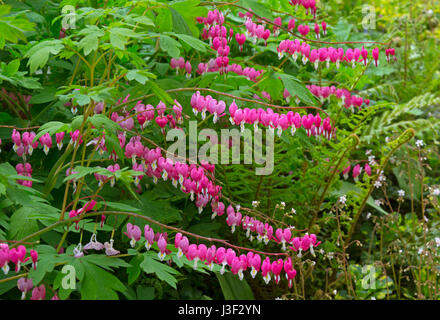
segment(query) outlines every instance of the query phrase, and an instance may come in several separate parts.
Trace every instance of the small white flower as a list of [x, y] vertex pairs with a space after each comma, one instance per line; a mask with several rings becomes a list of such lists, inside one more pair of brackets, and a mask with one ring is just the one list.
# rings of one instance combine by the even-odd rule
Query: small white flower
[[367, 221], [371, 216], [371, 212], [368, 212], [366, 216]]
[[430, 220], [426, 217], [428, 216], [424, 216], [424, 220], [427, 222]]
[[432, 195], [436, 196], [440, 195], [440, 188], [435, 188], [434, 190], [433, 188]]
[[294, 214], [296, 214], [296, 210], [293, 208], [292, 207], [291, 212]]
[[401, 189], [396, 192], [398, 192], [398, 196], [400, 197], [404, 197], [405, 195], [405, 191]]
[[390, 140], [390, 138], [389, 137], [385, 137], [385, 141], [387, 144]]
[[374, 200], [374, 201], [377, 206], [381, 206], [382, 202], [381, 200]]
[[337, 294], [337, 290], [333, 290], [333, 294], [336, 295]]
[[371, 300], [376, 300], [376, 298], [375, 297], [371, 297]]
[[423, 251], [423, 248], [420, 248], [418, 251], [419, 256]]
[[378, 179], [377, 181], [375, 181], [374, 185], [377, 189], [378, 188], [382, 186], [382, 184]]
[[440, 247], [440, 237], [436, 237], [435, 240], [437, 248], [438, 247]]
[[424, 144], [423, 140], [417, 140], [415, 143], [418, 148], [420, 148], [424, 146]]
[[376, 156], [372, 155], [368, 157], [368, 161], [370, 166], [372, 166], [376, 165], [375, 157]]
[[342, 204], [345, 204], [346, 200], [347, 200], [346, 195], [344, 195], [339, 198], [339, 202]]

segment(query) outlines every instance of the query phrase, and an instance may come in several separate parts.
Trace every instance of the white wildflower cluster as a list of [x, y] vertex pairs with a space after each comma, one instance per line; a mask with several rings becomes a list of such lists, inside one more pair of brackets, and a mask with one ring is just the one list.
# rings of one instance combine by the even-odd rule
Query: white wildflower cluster
[[339, 201], [340, 204], [345, 205], [346, 201], [347, 200], [346, 195], [344, 195], [340, 197], [338, 201]]
[[383, 183], [386, 179], [385, 174], [384, 176], [383, 172], [382, 170], [379, 174], [379, 175], [377, 179], [374, 184], [375, 187], [377, 188], [381, 187]]
[[401, 189], [397, 191], [399, 197], [403, 198], [405, 195], [405, 191]]
[[383, 202], [381, 201], [383, 200], [378, 199], [376, 200], [374, 200], [374, 201], [377, 206], [381, 206]]
[[371, 149], [367, 149], [365, 152], [365, 155], [370, 155], [372, 151]]
[[281, 210], [284, 210], [286, 205], [286, 203], [282, 201], [279, 206]]
[[261, 201], [252, 201], [252, 205], [255, 209], [256, 208], [259, 206], [260, 202]]
[[423, 140], [417, 140], [415, 143], [418, 148], [422, 148], [424, 145], [424, 144]]
[[375, 160], [375, 157], [376, 156], [372, 155], [368, 157], [368, 162], [371, 167], [375, 166], [377, 164]]
[[429, 190], [433, 196], [438, 197], [436, 196], [440, 195], [440, 189], [439, 187], [431, 188], [430, 186]]

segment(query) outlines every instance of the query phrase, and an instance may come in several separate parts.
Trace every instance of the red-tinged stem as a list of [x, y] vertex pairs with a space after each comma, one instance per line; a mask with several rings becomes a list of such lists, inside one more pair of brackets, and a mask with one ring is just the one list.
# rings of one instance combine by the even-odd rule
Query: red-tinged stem
[[[103, 215], [120, 215], [132, 217], [147, 221], [168, 230], [173, 230], [197, 239], [220, 243], [228, 247], [238, 250], [249, 251], [254, 253], [263, 255], [268, 256], [286, 256], [290, 255], [286, 252], [276, 253], [265, 252], [243, 247], [230, 244], [227, 240], [220, 239], [207, 237], [199, 235], [183, 230], [179, 228], [167, 225], [159, 222], [149, 217], [134, 213], [129, 212], [113, 211], [100, 211], [98, 212], [94, 212], [83, 215], [82, 219]], [[19, 244], [27, 240], [45, 233], [61, 225], [71, 223], [79, 219], [75, 216], [74, 218], [57, 221], [57, 222], [30, 235], [16, 242], [11, 248], [15, 247]]]

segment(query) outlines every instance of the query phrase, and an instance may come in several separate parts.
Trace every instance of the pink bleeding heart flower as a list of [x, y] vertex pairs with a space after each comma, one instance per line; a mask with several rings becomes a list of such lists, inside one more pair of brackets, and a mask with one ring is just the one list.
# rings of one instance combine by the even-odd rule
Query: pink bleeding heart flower
[[65, 134], [65, 132], [60, 132], [55, 134], [56, 138], [56, 141], [58, 149], [61, 150], [61, 149], [63, 145], [63, 141]]
[[278, 260], [272, 262], [271, 266], [271, 270], [274, 276], [274, 281], [275, 279], [276, 284], [278, 284], [280, 280], [280, 274], [283, 268], [284, 262], [282, 259], [278, 259]]
[[372, 51], [372, 56], [375, 62], [376, 67], [378, 66], [379, 52], [379, 48], [374, 48]]
[[149, 225], [145, 225], [144, 228], [144, 236], [146, 240], [145, 246], [147, 250], [151, 250], [150, 249], [154, 242], [155, 234], [153, 230]]
[[246, 35], [244, 34], [240, 34], [236, 33], [235, 37], [237, 42], [239, 46], [239, 50], [242, 51], [243, 47], [244, 42], [245, 44], [246, 39]]
[[180, 259], [182, 256], [187, 254], [189, 247], [189, 241], [187, 237], [185, 236], [183, 236], [179, 242], [178, 245], [178, 250], [177, 257]]
[[34, 250], [31, 249], [30, 251], [30, 255], [32, 260], [32, 267], [33, 267], [35, 271], [37, 267], [38, 256], [38, 253]]
[[260, 270], [261, 264], [261, 258], [259, 254], [254, 254], [252, 258], [250, 259], [249, 263], [252, 268], [251, 275], [254, 279], [256, 275]]
[[161, 234], [157, 242], [160, 253], [159, 251], [158, 255], [160, 260], [163, 261], [166, 255], [167, 240], [166, 242], [166, 240]]
[[261, 271], [262, 271], [262, 275], [265, 282], [267, 284], [270, 282], [271, 278], [271, 263], [269, 257], [266, 257], [262, 264]]
[[353, 168], [353, 172], [352, 175], [354, 180], [357, 181], [358, 181], [358, 177], [360, 174], [362, 170], [361, 166], [358, 164]]
[[44, 300], [45, 298], [46, 293], [46, 289], [44, 285], [45, 284], [43, 284], [39, 286], [34, 288], [32, 292], [32, 295], [31, 300]]
[[344, 179], [347, 179], [348, 178], [348, 174], [351, 168], [351, 165], [348, 165], [343, 171], [342, 173], [344, 177]]
[[299, 25], [298, 28], [298, 32], [304, 37], [309, 33], [310, 29], [311, 28], [307, 25]]
[[295, 19], [293, 18], [289, 20], [288, 25], [288, 30], [289, 32], [295, 29]]
[[123, 233], [131, 239], [130, 244], [133, 249], [137, 241], [139, 241], [141, 237], [141, 231], [139, 227], [130, 223], [128, 223], [127, 226], [127, 231]]
[[26, 293], [33, 289], [33, 282], [31, 278], [23, 278], [25, 277], [21, 278], [17, 281], [17, 285], [18, 289], [22, 292], [21, 300], [24, 300], [26, 296]]
[[364, 169], [368, 176], [371, 176], [371, 168], [369, 164], [367, 162], [364, 167]]
[[297, 273], [295, 269], [293, 268], [291, 258], [289, 257], [284, 263], [284, 270], [286, 273], [286, 278], [288, 281], [288, 287], [291, 288], [293, 283], [293, 279], [294, 279]]
[[46, 155], [48, 154], [49, 150], [52, 146], [52, 139], [48, 133], [45, 133], [44, 135], [40, 137], [40, 142], [43, 147], [43, 150]]

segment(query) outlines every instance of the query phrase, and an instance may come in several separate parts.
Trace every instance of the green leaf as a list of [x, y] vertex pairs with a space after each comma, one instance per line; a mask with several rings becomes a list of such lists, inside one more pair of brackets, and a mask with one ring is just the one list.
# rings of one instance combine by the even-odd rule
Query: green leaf
[[226, 300], [253, 300], [255, 299], [253, 295], [252, 291], [249, 285], [245, 279], [239, 280], [238, 276], [234, 275], [229, 272], [223, 274], [215, 273], [218, 279], [223, 293]]
[[[196, 17], [201, 16], [206, 16], [208, 11], [207, 7], [199, 6], [200, 0], [187, 0], [185, 1], [177, 1], [170, 4], [170, 7], [179, 13], [184, 19], [193, 36], [199, 39], [199, 29], [195, 23]], [[171, 31], [170, 29], [166, 31]]]
[[273, 17], [271, 11], [264, 5], [260, 3], [255, 0], [239, 0], [238, 4], [246, 8], [251, 8], [254, 13], [262, 17], [266, 18], [273, 21]]
[[155, 253], [148, 252], [144, 254], [144, 259], [140, 266], [144, 272], [149, 273], [155, 273], [159, 279], [166, 282], [172, 287], [176, 290], [177, 279], [173, 276], [181, 274], [174, 269], [165, 264], [158, 261], [151, 256]]
[[154, 25], [153, 21], [149, 18], [145, 16], [140, 16], [133, 19], [133, 20], [138, 23], [141, 24], [148, 26], [154, 26]]
[[84, 55], [86, 56], [91, 53], [89, 52], [95, 51], [99, 48], [98, 47], [99, 40], [97, 35], [93, 33], [89, 34], [82, 39], [81, 40], [78, 45], [79, 48], [84, 50]]
[[130, 70], [126, 75], [127, 80], [135, 80], [140, 83], [143, 84], [145, 84], [149, 79], [150, 78], [154, 78], [156, 77], [152, 74], [144, 70], [139, 70], [135, 69], [137, 70]]
[[190, 36], [193, 34], [192, 33], [188, 25], [185, 20], [180, 13], [172, 8], [170, 8], [170, 11], [172, 16], [173, 26], [173, 30], [177, 33], [185, 34]]
[[151, 87], [152, 90], [155, 94], [158, 99], [161, 100], [166, 103], [174, 104], [174, 101], [169, 94], [155, 83], [156, 82], [151, 81], [147, 84]]
[[88, 254], [81, 258], [81, 261], [86, 261], [94, 264], [107, 270], [111, 271], [113, 266], [114, 268], [121, 267], [129, 267], [130, 265], [121, 259], [112, 257], [109, 257], [105, 255], [99, 254]]
[[[206, 43], [189, 35], [185, 34], [174, 34], [174, 35], [194, 49], [202, 52], [205, 53], [208, 46]], [[166, 33], [169, 34], [173, 34], [171, 33]]]
[[0, 5], [0, 49], [3, 49], [6, 41], [17, 43], [19, 39], [26, 41], [26, 38], [24, 34], [25, 31], [30, 31], [34, 30], [35, 24], [31, 22], [22, 14], [7, 16], [6, 15], [10, 14], [11, 6], [7, 5]]
[[32, 96], [32, 97], [29, 102], [31, 104], [41, 104], [45, 103], [50, 102], [56, 99], [56, 95], [57, 89], [53, 87], [45, 87], [45, 89], [39, 93]]
[[125, 50], [125, 46], [127, 42], [127, 38], [119, 34], [115, 33], [110, 33], [110, 43], [115, 47], [121, 50]]
[[141, 211], [140, 209], [120, 202], [111, 202], [107, 201], [104, 203], [108, 206], [107, 207], [115, 210], [127, 212], [140, 213]]
[[68, 180], [75, 179], [77, 180], [87, 175], [97, 173], [101, 175], [110, 176], [114, 175], [113, 174], [112, 172], [104, 168], [98, 167], [91, 167], [77, 166], [73, 168], [72, 172], [76, 172], [64, 178], [63, 182], [67, 182]]
[[20, 60], [18, 59], [14, 59], [16, 60], [12, 60], [5, 68], [3, 74], [5, 74], [7, 76], [11, 76], [15, 74], [18, 70], [20, 65]]
[[167, 9], [159, 9], [157, 10], [158, 14], [155, 23], [157, 27], [159, 32], [167, 32], [172, 31], [173, 24], [171, 11]]
[[137, 286], [136, 293], [137, 299], [140, 300], [153, 300], [155, 296], [155, 288], [153, 287]]
[[144, 256], [139, 254], [132, 258], [131, 262], [130, 260], [130, 265], [127, 269], [128, 279], [128, 284], [130, 285], [134, 283], [138, 278], [141, 272], [140, 264], [144, 261]]
[[100, 114], [96, 114], [91, 117], [89, 117], [87, 121], [90, 121], [95, 128], [99, 129], [104, 128], [107, 132], [112, 133], [116, 133], [117, 130], [120, 130], [120, 125], [110, 119], [104, 115]]
[[[37, 221], [28, 217], [35, 212], [35, 208], [31, 207], [22, 207], [13, 213], [10, 220], [9, 229], [9, 239], [22, 239], [27, 236], [38, 231], [38, 226]], [[32, 239], [35, 240], [35, 238]]]
[[30, 58], [27, 64], [30, 68], [30, 72], [33, 73], [38, 69], [43, 68], [46, 64], [49, 58], [49, 54], [57, 55], [64, 47], [60, 40], [45, 40], [35, 45], [28, 50], [24, 56], [26, 58]]
[[162, 50], [173, 58], [179, 58], [180, 54], [179, 46], [180, 47], [181, 47], [180, 43], [170, 37], [165, 35], [161, 35], [160, 38], [160, 47]]
[[97, 266], [86, 261], [83, 261], [85, 271], [84, 278], [81, 282], [81, 298], [84, 300], [118, 300], [118, 295], [115, 291], [123, 292], [127, 289], [121, 282], [117, 277]]
[[52, 121], [42, 125], [39, 129], [39, 130], [35, 138], [35, 142], [37, 140], [46, 133], [49, 133], [49, 135], [53, 136], [54, 134], [62, 131], [66, 131], [70, 129], [70, 125], [60, 122], [56, 121]]
[[294, 77], [290, 75], [286, 74], [279, 73], [275, 73], [275, 76], [281, 78], [282, 81], [284, 85], [287, 90], [291, 95], [292, 96], [296, 96], [305, 103], [310, 105], [314, 105], [316, 104], [316, 100], [315, 99], [307, 88]]

